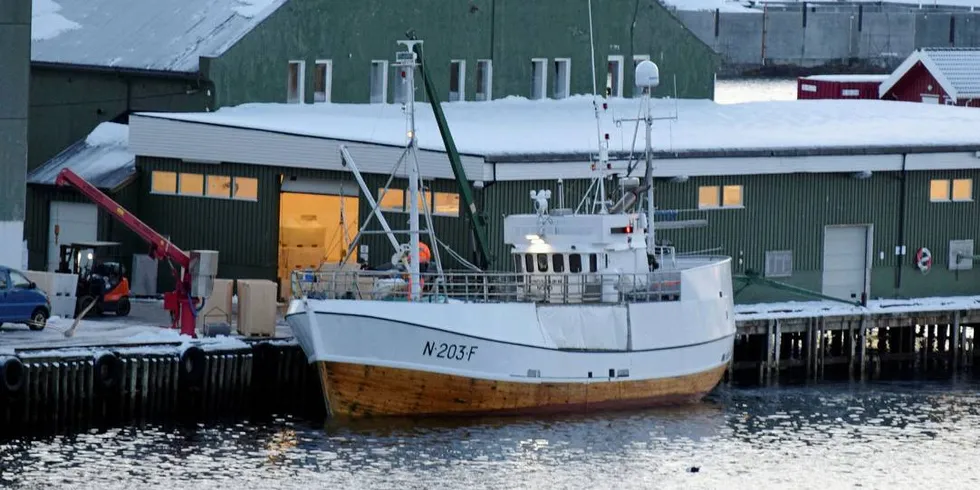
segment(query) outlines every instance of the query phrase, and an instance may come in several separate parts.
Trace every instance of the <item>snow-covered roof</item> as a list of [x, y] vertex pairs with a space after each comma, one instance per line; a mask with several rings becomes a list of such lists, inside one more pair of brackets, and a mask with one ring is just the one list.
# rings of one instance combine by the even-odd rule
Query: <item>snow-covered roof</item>
[[199, 56], [219, 56], [288, 0], [170, 0], [160, 1], [138, 0], [33, 0], [32, 27], [32, 61], [180, 72], [197, 72]]
[[[980, 113], [977, 109], [876, 100], [799, 100], [718, 104], [709, 100], [679, 100], [657, 99], [652, 102], [654, 118], [677, 116], [673, 119], [653, 121], [653, 146], [655, 151], [676, 152], [859, 148], [980, 146]], [[512, 97], [485, 102], [444, 102], [443, 108], [458, 150], [464, 154], [488, 157], [511, 155], [590, 154], [597, 151], [597, 135], [591, 96], [577, 96], [559, 100], [534, 100]], [[406, 143], [407, 122], [400, 104], [286, 104], [258, 103], [222, 108], [213, 112], [183, 113], [140, 113], [139, 116], [338, 140], [400, 146]], [[608, 133], [610, 152], [630, 152], [636, 123], [626, 122], [617, 128], [613, 119], [637, 118], [641, 102], [636, 99], [609, 99], [609, 108], [601, 114], [603, 132]], [[444, 146], [428, 104], [416, 103], [416, 123], [421, 149], [444, 151]], [[645, 140], [640, 129], [635, 149], [642, 152]]]
[[980, 48], [922, 48], [913, 52], [879, 87], [879, 96], [883, 97], [914, 67], [920, 63], [924, 66], [951, 98], [956, 99], [980, 97]]
[[27, 179], [28, 183], [37, 184], [54, 185], [58, 174], [62, 169], [69, 168], [94, 186], [105, 189], [113, 189], [123, 184], [136, 173], [134, 153], [130, 152], [128, 144], [129, 134], [129, 126], [110, 122], [104, 122], [95, 128], [86, 138], [75, 143], [41, 166], [30, 172]]
[[813, 75], [802, 77], [801, 78], [805, 80], [833, 82], [841, 82], [845, 83], [850, 82], [882, 82], [890, 77], [890, 75], [864, 74], [826, 74], [824, 75]]

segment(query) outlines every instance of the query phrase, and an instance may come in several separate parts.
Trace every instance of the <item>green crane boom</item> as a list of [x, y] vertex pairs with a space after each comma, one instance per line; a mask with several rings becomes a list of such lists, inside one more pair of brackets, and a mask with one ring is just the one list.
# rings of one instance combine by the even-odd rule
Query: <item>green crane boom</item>
[[[490, 253], [486, 219], [477, 209], [473, 191], [466, 177], [460, 157], [440, 104], [438, 96], [427, 72], [427, 64], [424, 60], [421, 45], [416, 45], [414, 49], [418, 57], [425, 91], [428, 98], [446, 150], [458, 187], [462, 203], [472, 228], [476, 243], [476, 251], [475, 264], [482, 269], [488, 268], [493, 263], [493, 258]], [[415, 36], [410, 33], [408, 38], [414, 40]]]

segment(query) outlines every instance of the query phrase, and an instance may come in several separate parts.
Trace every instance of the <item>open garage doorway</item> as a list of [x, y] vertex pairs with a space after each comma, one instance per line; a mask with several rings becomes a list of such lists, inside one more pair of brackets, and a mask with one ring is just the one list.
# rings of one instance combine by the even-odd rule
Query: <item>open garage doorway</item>
[[[291, 272], [295, 270], [319, 269], [323, 263], [338, 263], [345, 256], [359, 228], [358, 209], [358, 197], [315, 193], [282, 191], [280, 197], [279, 262], [278, 271], [281, 299], [288, 299], [290, 289], [289, 284]], [[349, 260], [354, 263], [357, 259], [356, 249]]]

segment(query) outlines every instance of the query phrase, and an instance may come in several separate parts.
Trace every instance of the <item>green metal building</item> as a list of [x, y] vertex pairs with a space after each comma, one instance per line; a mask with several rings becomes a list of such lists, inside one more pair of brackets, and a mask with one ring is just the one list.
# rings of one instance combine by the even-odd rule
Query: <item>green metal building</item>
[[[727, 106], [681, 101], [678, 119], [657, 131], [654, 175], [659, 242], [679, 251], [731, 255], [735, 275], [754, 275], [786, 285], [738, 285], [740, 303], [814, 299], [788, 290], [793, 286], [851, 302], [862, 299], [980, 294], [980, 279], [973, 267], [973, 242], [980, 238], [980, 228], [973, 223], [978, 210], [974, 194], [980, 173], [980, 140], [963, 131], [980, 113], [957, 112], [957, 119], [929, 113], [928, 106], [871, 100], [852, 114], [823, 115], [851, 128], [850, 138], [868, 130], [864, 144], [841, 145], [830, 135], [813, 133], [806, 124], [820, 127], [826, 120], [807, 121], [801, 116], [817, 106], [803, 102], [781, 105], [786, 112], [769, 123], [748, 123], [740, 129], [726, 125], [738, 112], [766, 104]], [[261, 104], [210, 113], [134, 115], [130, 127], [130, 149], [138, 169], [135, 211], [182, 247], [220, 250], [220, 276], [274, 279], [281, 274], [285, 202], [291, 192], [357, 198], [357, 226], [365, 223], [372, 209], [338, 150], [347, 147], [376, 199], [402, 149], [404, 116], [399, 105], [327, 105], [310, 113], [292, 104]], [[552, 206], [576, 207], [591, 182], [595, 128], [588, 96], [565, 101], [497, 101], [484, 104], [443, 104], [470, 185], [476, 188], [477, 206], [487, 218], [495, 268], [513, 267], [501, 235], [504, 215], [531, 212], [530, 190], [552, 189]], [[459, 191], [427, 105], [417, 103], [421, 174], [432, 194], [426, 202], [440, 211], [434, 219], [435, 231], [450, 247], [469, 259], [475, 243], [453, 195]], [[611, 172], [622, 176], [630, 162], [632, 125], [610, 126], [605, 118], [604, 130], [611, 133]], [[368, 235], [356, 253], [370, 264], [382, 264], [394, 251], [382, 235]], [[877, 126], [854, 127], [861, 118], [893, 117], [896, 127], [922, 126], [915, 132], [881, 136]], [[381, 206], [393, 229], [405, 229], [404, 200]], [[359, 134], [359, 111], [371, 111], [376, 133], [358, 141], [348, 135]], [[774, 141], [767, 134], [781, 131], [785, 117], [802, 120], [796, 136]], [[621, 100], [610, 104], [621, 114], [628, 114], [637, 101]], [[247, 190], [238, 195], [219, 184], [211, 195], [211, 180]], [[944, 135], [961, 140], [958, 144], [926, 142]], [[760, 148], [759, 141], [772, 141], [771, 148]], [[393, 188], [404, 187], [404, 180], [394, 179]], [[680, 225], [705, 220], [706, 226]], [[450, 268], [459, 266], [443, 255]], [[615, 176], [606, 185], [616, 188]], [[642, 153], [642, 143], [632, 153]]]
[[[535, 69], [542, 70], [540, 95], [548, 97], [591, 92], [588, 0], [471, 0], [467, 1], [427, 0], [413, 2], [318, 0], [275, 0], [259, 2], [179, 0], [133, 7], [129, 0], [60, 1], [61, 9], [54, 13], [38, 12], [34, 19], [30, 101], [30, 170], [38, 167], [106, 121], [125, 122], [128, 113], [144, 111], [200, 111], [253, 102], [364, 102], [395, 99], [396, 74], [380, 61], [391, 59], [392, 45], [411, 31], [425, 40], [439, 97], [472, 100], [531, 94]], [[593, 2], [597, 68], [601, 74], [611, 73], [610, 86], [615, 93], [628, 97], [632, 92], [632, 60], [647, 57], [676, 74], [676, 94], [685, 98], [712, 98], [718, 57], [656, 0], [606, 0]], [[662, 91], [673, 94], [673, 79]], [[555, 60], [570, 62], [556, 67]]]
[[[230, 0], [176, 0], [134, 7], [129, 0], [61, 1], [61, 10], [33, 18], [30, 108], [30, 172], [25, 227], [31, 268], [50, 268], [51, 251], [57, 240], [51, 215], [61, 213], [69, 220], [109, 222], [106, 216], [81, 206], [51, 212], [67, 194], [53, 188], [52, 169], [79, 166], [98, 178], [100, 170], [88, 161], [99, 145], [84, 146], [84, 141], [102, 122], [126, 123], [135, 112], [200, 112], [252, 102], [273, 102], [294, 104], [392, 102], [404, 99], [398, 90], [400, 77], [390, 66], [397, 41], [411, 32], [425, 42], [425, 55], [436, 92], [442, 100], [476, 101], [514, 96], [552, 98], [592, 92], [588, 0], [471, 0], [466, 2], [438, 0], [403, 3], [374, 0], [355, 2], [335, 0], [276, 0], [257, 2]], [[712, 98], [718, 57], [656, 0], [606, 0], [592, 2], [598, 89], [623, 98], [633, 95], [632, 66], [641, 59], [652, 58], [675, 75], [661, 89], [661, 93], [691, 98]], [[113, 191], [125, 196], [144, 192], [149, 185], [148, 168], [166, 161], [144, 163], [141, 159], [124, 186]], [[264, 266], [260, 248], [224, 264], [245, 275]], [[128, 201], [138, 215], [155, 212], [156, 201]]]

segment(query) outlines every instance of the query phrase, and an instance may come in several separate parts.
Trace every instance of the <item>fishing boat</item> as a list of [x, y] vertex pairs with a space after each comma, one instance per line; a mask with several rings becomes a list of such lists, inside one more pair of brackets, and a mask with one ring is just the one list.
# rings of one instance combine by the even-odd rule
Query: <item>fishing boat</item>
[[[656, 65], [646, 60], [637, 67], [638, 85], [647, 87], [644, 99], [647, 131], [646, 176], [620, 179], [621, 196], [614, 203], [606, 194], [608, 150], [600, 137], [593, 185], [575, 210], [564, 208], [561, 194], [558, 207], [551, 209], [552, 190], [531, 191], [527, 213], [504, 217], [503, 241], [510, 247], [513, 270], [487, 271], [473, 265], [466, 271], [445, 271], [441, 265], [439, 241], [432, 231], [430, 209], [419, 209], [419, 169], [411, 157], [408, 161], [409, 230], [404, 244], [397, 241], [346, 150], [341, 149], [395, 250], [390, 271], [377, 271], [341, 268], [330, 272], [297, 273], [286, 319], [309, 361], [317, 365], [329, 414], [355, 417], [590, 412], [698, 401], [719, 383], [731, 359], [735, 329], [730, 257], [684, 255], [656, 241], [651, 170], [649, 90], [660, 81]], [[428, 234], [435, 262], [434, 270], [420, 271], [420, 237]], [[410, 48], [397, 59], [408, 69], [407, 83], [414, 84], [415, 41], [400, 41]], [[406, 151], [416, 149], [413, 97], [409, 97], [407, 112], [410, 126]], [[633, 207], [645, 199], [646, 211]], [[425, 217], [427, 229], [420, 229], [419, 220]]]

